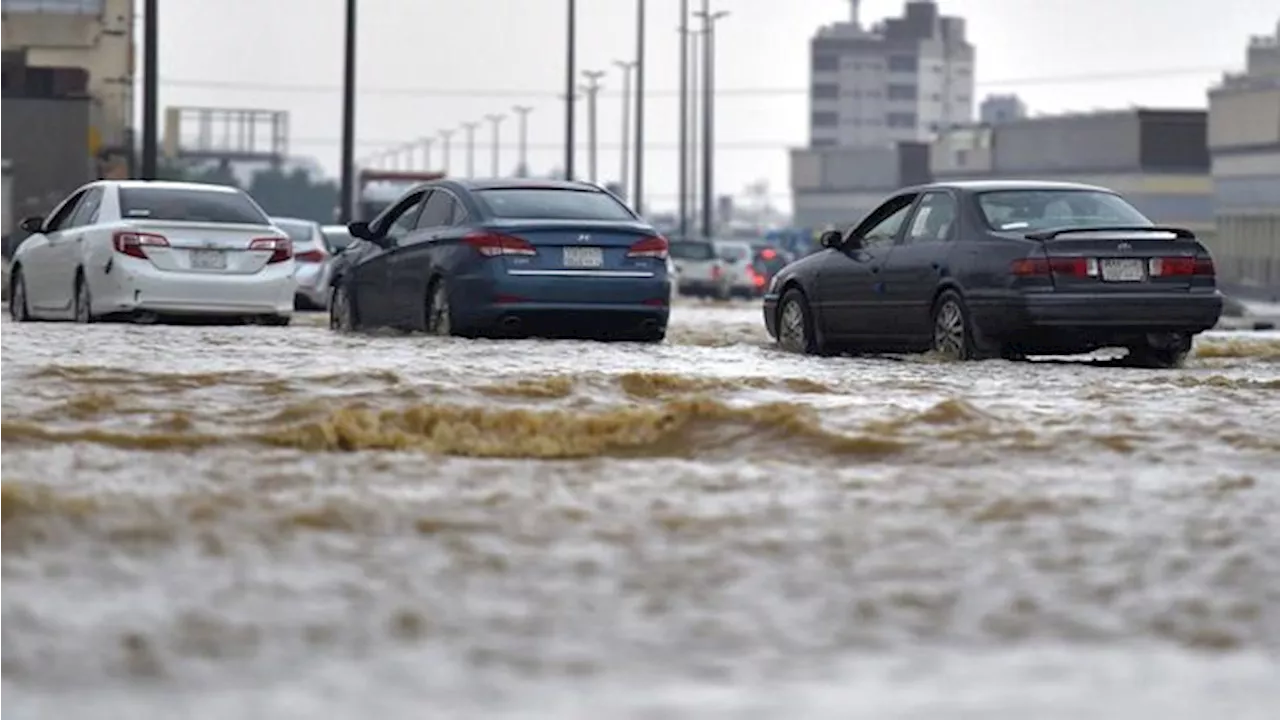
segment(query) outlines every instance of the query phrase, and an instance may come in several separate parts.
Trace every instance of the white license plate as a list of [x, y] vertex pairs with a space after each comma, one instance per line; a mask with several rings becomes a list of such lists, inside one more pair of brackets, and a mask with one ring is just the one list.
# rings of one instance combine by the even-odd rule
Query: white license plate
[[601, 247], [578, 247], [564, 247], [563, 252], [563, 263], [565, 267], [576, 268], [598, 268], [603, 266], [603, 252]]
[[226, 268], [226, 255], [223, 251], [217, 250], [191, 250], [191, 266], [193, 269], [210, 270], [221, 270]]
[[1145, 279], [1144, 262], [1140, 259], [1103, 259], [1100, 263], [1100, 271], [1102, 279], [1109, 282], [1139, 282]]

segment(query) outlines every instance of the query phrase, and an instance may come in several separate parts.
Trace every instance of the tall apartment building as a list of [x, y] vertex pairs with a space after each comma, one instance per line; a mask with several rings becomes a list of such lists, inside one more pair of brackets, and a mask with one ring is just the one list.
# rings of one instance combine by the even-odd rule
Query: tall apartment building
[[971, 121], [974, 107], [974, 48], [966, 40], [964, 19], [941, 15], [933, 0], [907, 1], [903, 17], [887, 19], [866, 30], [859, 19], [859, 0], [851, 0], [851, 19], [821, 28], [811, 41], [810, 147], [884, 146], [896, 142], [928, 141], [939, 129]]
[[[2, 43], [6, 68], [20, 68], [32, 87], [38, 86], [42, 69], [78, 69], [84, 71], [90, 108], [89, 148], [92, 155], [115, 151], [131, 153], [134, 65], [133, 32], [134, 0], [0, 0], [0, 11], [3, 17]], [[45, 94], [56, 94], [56, 87]]]
[[1208, 145], [1212, 160], [1213, 196], [1217, 235], [1213, 248], [1224, 281], [1238, 284], [1243, 288], [1255, 287], [1268, 296], [1280, 296], [1280, 22], [1274, 35], [1253, 37], [1248, 46], [1245, 73], [1226, 76], [1220, 84], [1209, 91]]

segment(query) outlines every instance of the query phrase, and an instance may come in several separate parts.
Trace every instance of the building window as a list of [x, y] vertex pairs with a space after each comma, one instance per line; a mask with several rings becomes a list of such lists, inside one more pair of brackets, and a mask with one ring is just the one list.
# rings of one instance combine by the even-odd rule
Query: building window
[[918, 88], [914, 85], [889, 84], [886, 88], [888, 100], [913, 100], [917, 98]]
[[815, 99], [833, 99], [839, 97], [839, 87], [835, 84], [813, 84], [811, 91], [811, 97]]
[[814, 138], [811, 143], [811, 146], [815, 148], [826, 147], [833, 147], [837, 145], [837, 141], [832, 138]]
[[811, 113], [811, 125], [815, 127], [826, 127], [838, 125], [838, 113], [827, 111], [820, 111]]
[[915, 113], [900, 113], [888, 113], [886, 116], [886, 123], [889, 127], [898, 128], [914, 128], [917, 124], [917, 118]]
[[956, 102], [960, 104], [966, 104], [970, 102], [971, 98], [967, 95], [960, 95], [956, 97]]
[[957, 150], [955, 153], [955, 164], [959, 167], [965, 167], [968, 163], [968, 150]]
[[839, 57], [834, 55], [814, 55], [811, 68], [815, 71], [835, 71], [839, 69]]
[[914, 56], [890, 56], [887, 60], [888, 69], [893, 72], [914, 72], [918, 71], [918, 58]]

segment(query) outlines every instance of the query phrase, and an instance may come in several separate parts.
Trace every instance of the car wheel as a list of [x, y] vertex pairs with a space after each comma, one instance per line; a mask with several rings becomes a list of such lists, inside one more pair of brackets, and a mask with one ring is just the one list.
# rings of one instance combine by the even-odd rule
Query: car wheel
[[17, 267], [12, 270], [10, 293], [10, 304], [9, 308], [11, 317], [15, 322], [26, 322], [31, 320], [25, 287], [25, 281], [21, 267]]
[[429, 334], [440, 336], [449, 336], [453, 334], [451, 307], [449, 303], [447, 284], [442, 277], [431, 284], [431, 290], [426, 310], [426, 329]]
[[798, 288], [790, 288], [782, 297], [777, 313], [777, 343], [784, 350], [801, 354], [817, 354], [819, 349], [814, 329], [812, 315], [805, 296]]
[[331, 288], [329, 303], [329, 326], [331, 330], [339, 332], [352, 332], [355, 328], [355, 322], [354, 313], [350, 299], [349, 293], [344, 283], [339, 282]]
[[1144, 343], [1128, 347], [1129, 354], [1124, 360], [1126, 364], [1138, 367], [1154, 369], [1172, 369], [1182, 367], [1190, 353], [1193, 338], [1188, 334], [1180, 333], [1174, 336], [1149, 336]]
[[92, 303], [90, 290], [86, 281], [82, 275], [77, 275], [74, 293], [74, 318], [75, 322], [85, 324], [92, 323], [94, 320], [92, 310]]
[[941, 294], [935, 303], [933, 314], [933, 333], [932, 346], [934, 351], [954, 360], [967, 360], [982, 359], [991, 355], [977, 340], [977, 333], [963, 299], [955, 291], [947, 290]]

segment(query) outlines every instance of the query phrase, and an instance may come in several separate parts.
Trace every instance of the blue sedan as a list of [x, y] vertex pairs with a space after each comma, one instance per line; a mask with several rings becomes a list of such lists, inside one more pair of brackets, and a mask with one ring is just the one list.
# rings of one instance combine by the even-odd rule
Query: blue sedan
[[443, 179], [416, 185], [369, 222], [351, 222], [348, 229], [355, 240], [340, 256], [333, 270], [329, 307], [331, 328], [342, 331], [388, 327], [439, 335], [523, 337], [568, 337], [659, 342], [665, 338], [671, 289], [667, 268], [668, 241], [613, 195], [595, 186], [579, 182], [539, 180], [463, 180]]

